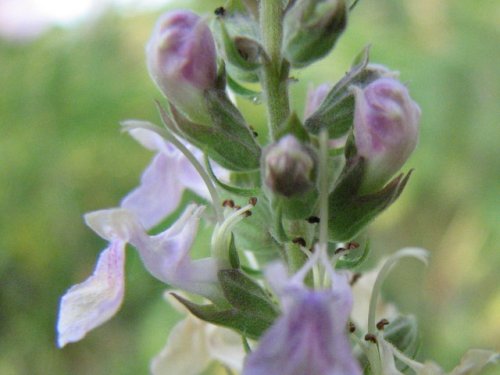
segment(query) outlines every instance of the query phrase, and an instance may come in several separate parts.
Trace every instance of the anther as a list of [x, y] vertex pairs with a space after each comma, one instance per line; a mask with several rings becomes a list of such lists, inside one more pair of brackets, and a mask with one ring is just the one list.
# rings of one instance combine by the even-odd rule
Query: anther
[[359, 248], [360, 244], [354, 241], [352, 241], [347, 244], [347, 249], [350, 250]]
[[235, 206], [235, 205], [234, 201], [230, 199], [227, 199], [223, 201], [222, 205], [223, 207], [227, 207], [234, 208]]
[[356, 327], [353, 322], [349, 322], [348, 325], [349, 332], [352, 333], [356, 331]]
[[389, 324], [389, 322], [386, 318], [382, 319], [376, 324], [376, 328], [379, 330], [383, 330], [385, 326]]
[[249, 204], [254, 205], [252, 206], [256, 206], [257, 202], [257, 198], [255, 197], [251, 197], [249, 200]]
[[224, 7], [220, 6], [221, 7], [217, 7], [214, 11], [214, 14], [218, 16], [224, 16], [226, 11]]
[[297, 237], [292, 240], [292, 243], [296, 244], [303, 247], [306, 247], [306, 241], [301, 237]]
[[372, 343], [377, 344], [377, 339], [375, 335], [370, 333], [369, 333], [367, 334], [366, 334], [364, 338], [366, 342], [367, 341], [372, 342]]
[[360, 273], [354, 273], [352, 276], [350, 281], [349, 282], [349, 283], [352, 287], [362, 276], [362, 274]]
[[241, 206], [239, 205], [235, 205], [231, 208], [235, 208], [233, 209], [237, 210], [241, 209]]
[[309, 223], [313, 224], [318, 223], [320, 222], [320, 218], [316, 216], [310, 216], [310, 217], [306, 219]]
[[252, 212], [249, 210], [248, 210], [244, 212], [244, 214], [247, 218], [248, 217], [252, 215]]

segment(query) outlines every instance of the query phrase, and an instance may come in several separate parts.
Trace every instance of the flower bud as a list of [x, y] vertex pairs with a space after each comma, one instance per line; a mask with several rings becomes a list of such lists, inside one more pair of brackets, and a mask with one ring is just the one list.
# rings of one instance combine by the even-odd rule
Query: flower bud
[[182, 10], [165, 13], [158, 21], [146, 49], [149, 73], [160, 89], [175, 106], [187, 115], [190, 119], [203, 123], [207, 123], [209, 118], [205, 105], [203, 91], [216, 87], [217, 75], [216, 52], [214, 40], [210, 30], [204, 20], [193, 12]]
[[387, 182], [392, 175], [398, 171], [408, 158], [416, 146], [418, 138], [419, 122], [421, 112], [419, 106], [410, 98], [407, 88], [398, 80], [391, 78], [380, 78], [362, 89], [354, 86], [353, 90], [355, 97], [354, 129], [355, 143], [358, 155], [364, 158], [366, 162], [366, 172], [363, 183], [362, 191], [372, 191], [382, 186]]
[[347, 24], [347, 15], [348, 11], [344, 0], [303, 0], [297, 2], [286, 12], [284, 20], [284, 56], [291, 63], [292, 67], [298, 68], [306, 66], [323, 57], [329, 53], [344, 30]]
[[304, 118], [306, 119], [314, 113], [320, 106], [323, 101], [326, 97], [331, 88], [331, 85], [325, 83], [313, 88], [312, 87], [308, 89], [305, 108], [304, 113]]
[[292, 135], [286, 135], [277, 142], [269, 147], [264, 157], [264, 179], [267, 186], [275, 193], [288, 197], [298, 194], [302, 194], [308, 191], [313, 185], [313, 174], [315, 163], [312, 152], [303, 145]]

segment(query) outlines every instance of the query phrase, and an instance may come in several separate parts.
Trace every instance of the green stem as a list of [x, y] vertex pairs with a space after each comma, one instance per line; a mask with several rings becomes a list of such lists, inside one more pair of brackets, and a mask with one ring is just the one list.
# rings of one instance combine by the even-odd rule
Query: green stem
[[289, 68], [287, 63], [283, 61], [281, 54], [281, 50], [283, 34], [283, 2], [279, 0], [262, 0], [260, 7], [260, 22], [263, 45], [267, 55], [264, 59], [260, 77], [263, 95], [267, 108], [268, 124], [271, 136], [274, 140], [276, 131], [289, 115], [290, 109], [288, 94], [288, 72]]

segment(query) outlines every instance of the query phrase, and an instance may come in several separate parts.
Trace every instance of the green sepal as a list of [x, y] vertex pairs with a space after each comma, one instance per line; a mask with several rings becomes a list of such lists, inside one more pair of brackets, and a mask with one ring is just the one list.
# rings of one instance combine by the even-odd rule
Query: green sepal
[[309, 143], [310, 139], [309, 135], [304, 126], [300, 120], [295, 112], [292, 112], [285, 121], [275, 133], [275, 139], [278, 140], [282, 137], [288, 134], [293, 134], [296, 138], [304, 143]]
[[174, 293], [171, 294], [194, 315], [200, 319], [213, 324], [230, 328], [237, 331], [243, 335], [251, 339], [256, 340], [261, 336], [263, 332], [271, 326], [273, 322], [259, 315], [253, 314], [233, 308], [225, 309], [219, 309], [215, 304], [201, 305], [192, 302]]
[[214, 33], [220, 38], [226, 60], [230, 64], [239, 69], [246, 71], [256, 71], [261, 65], [259, 61], [260, 60], [260, 56], [263, 52], [263, 48], [256, 40], [243, 36], [237, 36], [233, 38], [229, 33], [223, 19], [218, 18], [214, 24]]
[[412, 171], [406, 174], [400, 174], [387, 184], [384, 188], [377, 192], [364, 195], [359, 195], [359, 190], [364, 175], [365, 165], [364, 159], [360, 157], [355, 157], [348, 160], [332, 192], [329, 197], [329, 236], [330, 240], [338, 242], [346, 242], [351, 240], [370, 222], [397, 199], [403, 190], [410, 176]]
[[[402, 352], [409, 356], [411, 358], [415, 358], [420, 346], [420, 338], [418, 328], [418, 323], [414, 315], [399, 315], [384, 328], [384, 338]], [[404, 371], [406, 365], [399, 363], [398, 367], [400, 371]]]
[[366, 47], [360, 55], [355, 59], [356, 63], [351, 69], [329, 92], [317, 110], [312, 115], [308, 117], [305, 123], [305, 128], [310, 132], [314, 134], [319, 134], [320, 130], [324, 128], [328, 129], [329, 134], [329, 138], [339, 138], [349, 131], [353, 123], [355, 101], [354, 96], [349, 88], [353, 85], [357, 85], [363, 87], [381, 77], [381, 72], [376, 69], [371, 69], [367, 68], [369, 60], [369, 47]]
[[317, 188], [315, 186], [305, 193], [293, 195], [289, 197], [277, 194], [273, 194], [274, 205], [280, 205], [283, 218], [291, 220], [304, 220], [309, 217], [315, 212], [318, 198], [319, 196]]
[[233, 79], [228, 73], [226, 77], [227, 79], [227, 83], [232, 92], [249, 100], [260, 102], [262, 94], [263, 93], [249, 89], [241, 85], [234, 79]]
[[235, 308], [260, 317], [272, 323], [278, 315], [278, 311], [276, 306], [263, 288], [253, 280], [238, 269], [227, 269], [218, 271], [218, 278], [223, 291], [224, 295], [231, 305]]
[[236, 269], [240, 267], [240, 262], [234, 239], [234, 236], [231, 232], [231, 236], [229, 248], [229, 260], [230, 264], [233, 269]]
[[250, 130], [240, 113], [227, 97], [224, 91], [219, 89], [205, 91], [205, 99], [212, 123], [207, 125], [196, 124], [188, 119], [170, 103], [171, 119], [164, 110], [160, 110], [161, 117], [166, 125], [175, 133], [181, 136], [200, 149], [224, 168], [239, 171], [255, 170], [259, 168], [261, 151]]
[[286, 13], [284, 21], [284, 55], [293, 68], [302, 68], [314, 62], [328, 54], [332, 49], [345, 29], [347, 24], [347, 12], [345, 1], [337, 1], [333, 8], [325, 9], [315, 9], [320, 7], [316, 1], [302, 1], [298, 2]]

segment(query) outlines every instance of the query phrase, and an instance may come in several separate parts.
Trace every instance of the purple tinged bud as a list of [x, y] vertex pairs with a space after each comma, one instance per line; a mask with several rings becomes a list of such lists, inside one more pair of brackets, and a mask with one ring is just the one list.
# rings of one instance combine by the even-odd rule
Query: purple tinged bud
[[358, 155], [366, 159], [367, 169], [362, 188], [363, 191], [372, 191], [384, 185], [402, 166], [415, 148], [418, 140], [419, 122], [421, 112], [419, 107], [411, 98], [406, 87], [400, 82], [393, 78], [380, 78], [363, 88], [354, 87], [355, 100], [354, 129], [355, 142]]
[[305, 119], [312, 115], [320, 106], [323, 101], [327, 95], [331, 88], [331, 85], [327, 84], [322, 84], [314, 88], [310, 88], [307, 93], [306, 104], [304, 112], [304, 117]]
[[172, 103], [194, 121], [207, 122], [208, 114], [204, 106], [203, 91], [215, 87], [217, 78], [216, 47], [211, 31], [204, 20], [193, 12], [185, 10], [179, 10], [166, 13], [160, 17], [146, 48], [148, 68], [151, 76], [160, 89]]
[[307, 147], [303, 145], [292, 135], [286, 135], [277, 142], [270, 146], [264, 156], [264, 179], [267, 186], [275, 193], [283, 195], [287, 197], [307, 192], [313, 185], [313, 173], [315, 166], [315, 161], [312, 153]]

